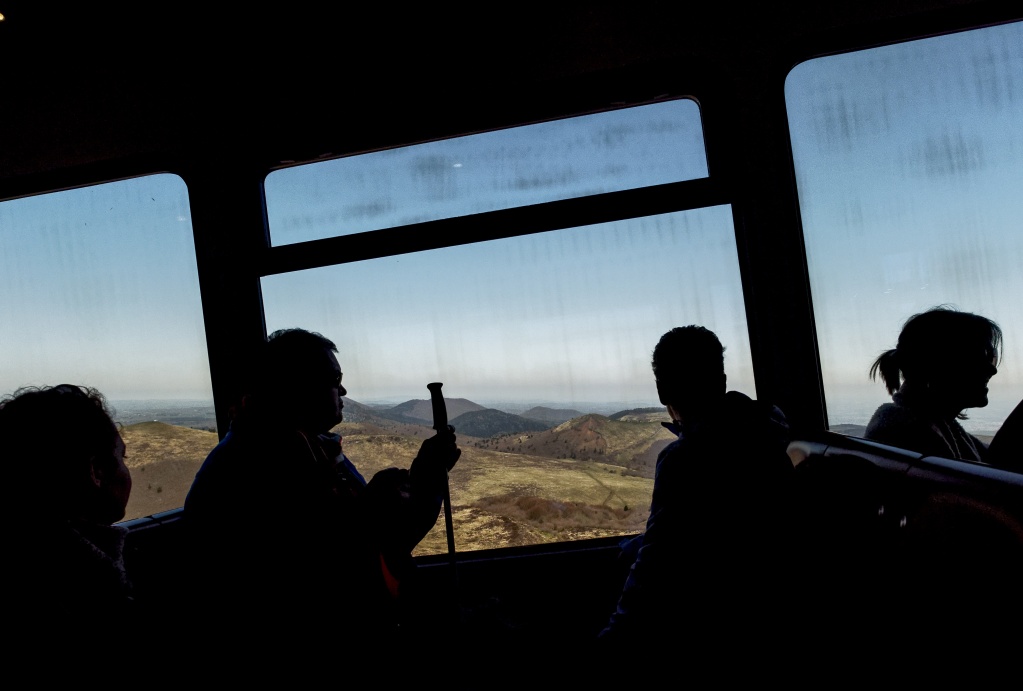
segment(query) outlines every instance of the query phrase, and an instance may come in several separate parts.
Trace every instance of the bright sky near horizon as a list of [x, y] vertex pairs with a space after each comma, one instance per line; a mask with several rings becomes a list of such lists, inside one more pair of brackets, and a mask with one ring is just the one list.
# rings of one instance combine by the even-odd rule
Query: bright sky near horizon
[[0, 396], [22, 386], [73, 383], [96, 387], [110, 398], [212, 398], [187, 190], [180, 176], [162, 174], [0, 203]]
[[[859, 421], [886, 398], [882, 385], [867, 380], [867, 368], [880, 351], [892, 347], [907, 316], [944, 302], [991, 317], [1006, 330], [1005, 360], [992, 383], [992, 406], [971, 413], [977, 426], [994, 424], [1023, 394], [1023, 232], [1023, 24], [1015, 24], [808, 61], [793, 69], [785, 89], [831, 423]], [[625, 405], [657, 405], [648, 358], [658, 336], [672, 326], [700, 322], [720, 334], [732, 386], [755, 395], [730, 208], [716, 207], [266, 277], [262, 282], [268, 327], [304, 326], [334, 338], [355, 401], [423, 399], [427, 381], [441, 380], [449, 397], [564, 403], [616, 400]], [[114, 398], [208, 398], [210, 385], [186, 186], [176, 175], [164, 174], [0, 203], [0, 396], [24, 384], [86, 383]], [[272, 173], [266, 183], [271, 238], [281, 244], [707, 175], [699, 111], [694, 101], [680, 100], [296, 167]]]
[[577, 407], [586, 402], [617, 402], [622, 408], [658, 405], [649, 362], [652, 348], [662, 333], [679, 324], [700, 323], [715, 331], [725, 344], [730, 383], [753, 394], [752, 377], [731, 214], [726, 206], [476, 244], [264, 278], [264, 304], [268, 330], [293, 326], [316, 329], [336, 342], [350, 395], [357, 400], [398, 400], [422, 396], [428, 381], [444, 381], [447, 395], [482, 401], [539, 401]]
[[[651, 350], [661, 334], [674, 326], [698, 322], [716, 331], [726, 346], [732, 384], [754, 394], [731, 210], [717, 207], [383, 258], [264, 278], [262, 284], [268, 331], [296, 325], [320, 331], [337, 342], [351, 395], [358, 400], [399, 400], [421, 395], [427, 381], [444, 381], [447, 394], [479, 401], [538, 402], [573, 407], [612, 402], [616, 408], [658, 405], [649, 364]], [[692, 100], [679, 100], [286, 169], [269, 175], [266, 186], [270, 234], [276, 245], [707, 176], [699, 109]]]

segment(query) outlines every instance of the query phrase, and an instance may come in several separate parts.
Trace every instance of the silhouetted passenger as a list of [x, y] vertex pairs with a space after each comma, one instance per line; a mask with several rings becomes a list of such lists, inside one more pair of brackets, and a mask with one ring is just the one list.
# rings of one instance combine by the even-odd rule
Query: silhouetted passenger
[[753, 400], [738, 391], [726, 391], [723, 347], [714, 333], [698, 325], [675, 328], [663, 335], [653, 351], [652, 365], [660, 401], [666, 406], [672, 422], [663, 424], [678, 436], [657, 458], [649, 520], [616, 608], [600, 636], [601, 642], [630, 643], [672, 647], [680, 657], [713, 647], [723, 653], [731, 643], [748, 634], [784, 599], [773, 588], [778, 565], [785, 559], [774, 551], [782, 539], [784, 494], [793, 469], [787, 454], [789, 427], [779, 408]]
[[94, 389], [64, 384], [55, 387], [24, 387], [0, 401], [0, 456], [3, 460], [5, 487], [3, 509], [7, 536], [3, 617], [8, 644], [27, 635], [45, 637], [55, 657], [50, 662], [60, 665], [66, 658], [57, 651], [84, 648], [99, 639], [110, 645], [109, 634], [122, 635], [135, 615], [133, 588], [124, 564], [123, 552], [126, 529], [113, 523], [123, 519], [132, 484], [130, 473], [124, 462], [125, 445], [100, 393]]
[[882, 353], [871, 366], [870, 375], [874, 380], [879, 374], [894, 402], [881, 405], [869, 421], [864, 435], [867, 439], [931, 456], [986, 463], [987, 445], [963, 429], [957, 420], [966, 418], [964, 409], [988, 405], [988, 381], [996, 374], [1002, 346], [1002, 332], [998, 325], [983, 316], [940, 306], [911, 317], [904, 325], [895, 348]]
[[254, 372], [257, 377], [226, 435], [203, 463], [186, 498], [183, 515], [193, 549], [194, 609], [199, 633], [215, 640], [223, 634], [275, 649], [287, 645], [290, 652], [333, 651], [344, 666], [344, 654], [358, 647], [394, 643], [400, 621], [401, 594], [413, 572], [412, 550], [438, 520], [448, 471], [460, 456], [453, 429], [425, 440], [409, 470], [392, 468], [378, 472], [368, 484], [342, 451], [341, 438], [330, 430], [342, 420], [344, 386], [334, 343], [319, 334], [298, 328], [271, 333]]

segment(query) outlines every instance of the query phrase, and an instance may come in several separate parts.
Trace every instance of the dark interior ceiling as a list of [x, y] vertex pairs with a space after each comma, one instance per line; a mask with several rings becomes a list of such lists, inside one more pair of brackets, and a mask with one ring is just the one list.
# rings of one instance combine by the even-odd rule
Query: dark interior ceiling
[[324, 131], [359, 137], [368, 145], [403, 131], [414, 137], [417, 122], [473, 121], [470, 113], [503, 113], [553, 95], [568, 100], [579, 87], [612, 72], [656, 64], [680, 70], [691, 60], [727, 72], [731, 64], [748, 59], [783, 60], [824, 31], [850, 40], [898, 38], [898, 25], [872, 35], [880, 20], [933, 23], [937, 32], [948, 19], [969, 13], [982, 21], [999, 21], [1019, 13], [1019, 4], [978, 0], [891, 0], [759, 3], [634, 1], [553, 3], [528, 2], [480, 7], [330, 4], [295, 2], [228, 11], [208, 2], [138, 3], [132, 6], [0, 1], [0, 64], [4, 65], [0, 125], [5, 136], [0, 155], [0, 181], [123, 158], [169, 154], [196, 141], [233, 151], [265, 151], [259, 155], [306, 156], [328, 153], [307, 148], [306, 142], [322, 143]]

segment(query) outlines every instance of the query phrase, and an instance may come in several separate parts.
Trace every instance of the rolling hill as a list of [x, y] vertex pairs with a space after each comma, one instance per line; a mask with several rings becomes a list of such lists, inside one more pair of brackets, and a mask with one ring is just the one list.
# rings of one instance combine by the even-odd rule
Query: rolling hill
[[483, 409], [464, 413], [455, 418], [449, 420], [449, 424], [455, 427], [456, 433], [476, 437], [486, 438], [500, 435], [539, 431], [550, 428], [549, 424], [494, 409]]
[[132, 488], [126, 512], [126, 519], [151, 515], [182, 506], [195, 474], [210, 451], [219, 441], [217, 433], [158, 422], [142, 422], [122, 427], [121, 434], [126, 446], [125, 462], [132, 476]]
[[611, 420], [634, 421], [668, 421], [669, 417], [664, 406], [659, 407], [653, 407], [630, 409], [617, 412], [609, 416]]
[[598, 414], [587, 414], [568, 421], [554, 428], [538, 432], [506, 435], [489, 439], [476, 440], [472, 443], [479, 448], [558, 459], [597, 461], [620, 467], [624, 472], [652, 478], [656, 452], [676, 438], [656, 421], [616, 421]]
[[554, 426], [584, 414], [582, 412], [572, 409], [557, 409], [541, 406], [536, 406], [524, 412], [520, 413], [522, 417], [547, 423], [547, 426]]
[[[428, 399], [412, 399], [385, 410], [375, 410], [376, 414], [399, 422], [422, 423], [432, 426], [433, 422], [432, 402]], [[463, 398], [455, 398], [449, 399], [445, 398], [445, 402], [449, 421], [467, 412], [485, 410], [485, 407]]]
[[[452, 419], [463, 455], [449, 474], [456, 545], [462, 551], [595, 537], [632, 534], [642, 530], [648, 514], [654, 457], [672, 438], [657, 422], [610, 418], [594, 414], [577, 416], [551, 429], [542, 422], [461, 401], [450, 409], [464, 411]], [[146, 422], [124, 427], [123, 434], [128, 451], [126, 461], [132, 473], [133, 487], [126, 518], [131, 519], [181, 507], [198, 467], [218, 441], [216, 433], [157, 422]], [[380, 411], [345, 398], [345, 420], [334, 429], [343, 436], [343, 450], [367, 478], [387, 467], [409, 467], [418, 452], [423, 439], [433, 435], [431, 421], [402, 414], [403, 421], [382, 416]], [[416, 555], [446, 552], [443, 518], [416, 550]], [[490, 428], [507, 429], [510, 424], [539, 427], [489, 437]]]
[[360, 403], [345, 396], [342, 399], [344, 420], [348, 422], [364, 423], [385, 424], [391, 420], [381, 415], [381, 411]]

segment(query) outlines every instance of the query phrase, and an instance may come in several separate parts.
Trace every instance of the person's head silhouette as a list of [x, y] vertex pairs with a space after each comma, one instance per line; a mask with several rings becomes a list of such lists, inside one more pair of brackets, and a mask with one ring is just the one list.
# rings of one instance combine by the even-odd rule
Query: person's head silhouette
[[704, 327], [696, 325], [672, 328], [662, 336], [653, 351], [652, 366], [660, 402], [666, 406], [673, 420], [683, 422], [691, 419], [726, 393], [726, 377], [724, 369], [724, 348], [715, 334]]
[[987, 406], [988, 400], [988, 382], [996, 374], [1002, 346], [1002, 331], [996, 323], [985, 317], [946, 306], [939, 306], [910, 317], [902, 328], [896, 347], [881, 354], [870, 367], [870, 375], [873, 380], [880, 376], [890, 394], [909, 391], [916, 401], [943, 415], [958, 415], [966, 408]]
[[10, 491], [6, 503], [7, 508], [21, 507], [40, 521], [76, 520], [107, 525], [123, 519], [131, 488], [131, 475], [124, 461], [125, 445], [100, 393], [94, 389], [73, 385], [64, 384], [51, 387], [24, 387], [0, 401], [0, 452], [6, 460]]
[[336, 357], [337, 347], [332, 341], [321, 334], [298, 328], [290, 328], [272, 332], [261, 351], [254, 383], [245, 405], [248, 412], [255, 412], [266, 423], [291, 427], [312, 434], [326, 433], [341, 421], [343, 404], [341, 399], [347, 392], [341, 382], [342, 373]]

